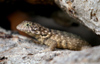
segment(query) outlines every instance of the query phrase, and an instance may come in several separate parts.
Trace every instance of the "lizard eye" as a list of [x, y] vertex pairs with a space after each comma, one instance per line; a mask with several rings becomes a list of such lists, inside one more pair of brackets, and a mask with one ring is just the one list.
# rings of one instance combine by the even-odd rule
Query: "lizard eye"
[[29, 26], [29, 24], [26, 24], [26, 26]]

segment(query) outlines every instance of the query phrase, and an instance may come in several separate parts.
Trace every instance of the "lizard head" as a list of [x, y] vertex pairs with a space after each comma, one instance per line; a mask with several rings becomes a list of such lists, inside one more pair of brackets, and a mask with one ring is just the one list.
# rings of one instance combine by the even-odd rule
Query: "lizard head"
[[19, 30], [28, 34], [31, 36], [38, 35], [46, 36], [49, 32], [49, 29], [42, 26], [40, 24], [28, 21], [23, 21], [23, 22], [19, 24], [16, 28]]

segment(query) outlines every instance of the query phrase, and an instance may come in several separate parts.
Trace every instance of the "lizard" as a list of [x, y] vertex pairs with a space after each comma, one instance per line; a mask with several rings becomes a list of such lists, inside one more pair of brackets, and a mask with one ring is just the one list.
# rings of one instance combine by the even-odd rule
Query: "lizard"
[[79, 36], [78, 36], [74, 34], [63, 31], [58, 30], [50, 29], [39, 24], [34, 22], [28, 21], [23, 21], [22, 23], [18, 24], [16, 28], [21, 31], [24, 32], [29, 35], [35, 38], [38, 44], [44, 44], [50, 47], [47, 49], [51, 51], [55, 50], [55, 48], [59, 48], [73, 50], [78, 50], [76, 51], [82, 50], [82, 49], [91, 47], [91, 45], [86, 41]]

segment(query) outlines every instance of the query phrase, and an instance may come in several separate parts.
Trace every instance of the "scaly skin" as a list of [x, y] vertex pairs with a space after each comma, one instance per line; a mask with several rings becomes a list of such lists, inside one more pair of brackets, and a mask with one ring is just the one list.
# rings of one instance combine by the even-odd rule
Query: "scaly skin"
[[74, 34], [62, 31], [57, 30], [49, 29], [43, 26], [42, 26], [39, 24], [32, 22], [28, 21], [24, 21], [18, 25], [17, 28], [18, 30], [22, 31], [35, 38], [36, 40], [36, 42], [37, 40], [39, 44], [44, 44], [49, 46], [49, 50], [54, 50], [56, 48], [60, 48], [74, 50], [82, 50], [80, 49], [90, 47], [89, 43], [84, 40], [78, 36]]

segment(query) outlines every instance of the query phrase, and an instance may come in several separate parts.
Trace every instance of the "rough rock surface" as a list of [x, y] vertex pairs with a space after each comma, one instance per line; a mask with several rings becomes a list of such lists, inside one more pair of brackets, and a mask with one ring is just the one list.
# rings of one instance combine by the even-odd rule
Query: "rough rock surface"
[[[33, 43], [33, 41], [29, 38], [16, 34], [12, 34], [13, 37], [8, 38], [6, 37], [4, 38], [0, 37], [0, 64], [74, 64], [76, 63], [81, 64], [85, 63], [88, 64], [92, 63], [96, 64], [97, 63], [99, 64], [100, 62], [100, 46], [93, 47], [88, 49], [85, 49], [81, 51], [73, 51], [65, 49], [57, 49], [54, 51], [44, 52], [42, 51], [48, 47], [44, 45], [40, 45]], [[5, 34], [9, 34], [12, 32], [8, 31], [4, 30], [5, 29], [0, 28], [0, 34], [1, 32], [1, 31], [5, 33]]]
[[80, 22], [84, 24], [86, 26], [91, 29], [98, 35], [100, 35], [100, 0], [55, 0], [55, 1], [64, 11], [65, 9], [65, 13], [66, 12], [73, 17], [79, 20], [80, 20]]

